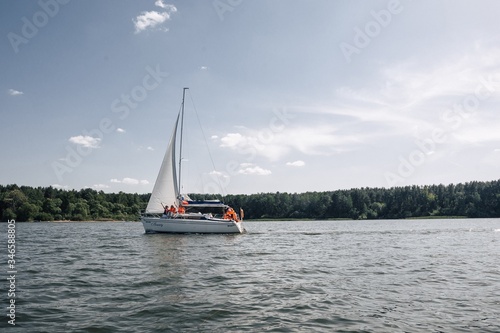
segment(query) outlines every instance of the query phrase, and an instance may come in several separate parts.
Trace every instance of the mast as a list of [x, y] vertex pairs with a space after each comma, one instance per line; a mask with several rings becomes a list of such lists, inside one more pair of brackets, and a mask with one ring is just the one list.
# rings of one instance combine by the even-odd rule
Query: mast
[[182, 160], [182, 156], [183, 138], [183, 128], [184, 114], [185, 94], [186, 90], [190, 88], [184, 87], [183, 90], [182, 102], [181, 107], [181, 119], [180, 138], [179, 159], [179, 172], [178, 183], [179, 193], [180, 195], [182, 191], [181, 182]]

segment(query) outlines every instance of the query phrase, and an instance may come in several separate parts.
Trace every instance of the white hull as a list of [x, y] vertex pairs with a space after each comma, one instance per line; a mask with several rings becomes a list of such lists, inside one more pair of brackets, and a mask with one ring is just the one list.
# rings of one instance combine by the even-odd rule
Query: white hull
[[212, 233], [217, 234], [240, 233], [246, 232], [241, 222], [217, 219], [188, 219], [170, 218], [148, 217], [142, 217], [141, 219], [146, 233], [196, 233], [205, 234]]

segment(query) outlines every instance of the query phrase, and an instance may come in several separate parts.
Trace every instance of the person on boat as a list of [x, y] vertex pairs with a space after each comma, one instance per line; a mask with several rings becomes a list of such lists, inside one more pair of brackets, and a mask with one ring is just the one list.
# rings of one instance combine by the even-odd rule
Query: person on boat
[[180, 214], [184, 214], [185, 212], [185, 208], [181, 205], [178, 209], [178, 213]]
[[162, 218], [163, 217], [167, 217], [169, 215], [169, 211], [168, 206], [164, 206], [164, 210]]
[[171, 205], [169, 209], [169, 213], [170, 217], [173, 217], [177, 212], [176, 207], [175, 209], [174, 205]]
[[233, 208], [232, 207], [228, 207], [223, 217], [225, 219], [233, 220], [237, 222], [239, 221], [238, 217]]

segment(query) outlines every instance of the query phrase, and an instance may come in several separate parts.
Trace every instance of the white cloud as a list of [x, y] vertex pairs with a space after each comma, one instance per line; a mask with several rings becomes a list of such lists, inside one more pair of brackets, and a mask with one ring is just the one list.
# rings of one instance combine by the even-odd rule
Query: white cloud
[[128, 185], [145, 185], [149, 184], [149, 181], [145, 180], [140, 180], [132, 178], [126, 177], [121, 180], [115, 179], [111, 179], [110, 182], [113, 183], [120, 183]]
[[117, 128], [116, 131], [116, 132], [121, 133], [125, 133], [126, 131], [125, 130], [121, 128]]
[[209, 175], [217, 177], [228, 178], [230, 177], [226, 174], [222, 172], [216, 171], [215, 170], [210, 172], [209, 171]]
[[55, 184], [50, 185], [54, 188], [59, 189], [69, 189], [69, 186], [65, 185]]
[[206, 66], [201, 66], [200, 69], [203, 70], [207, 70], [210, 69]]
[[266, 129], [258, 130], [246, 129], [244, 134], [238, 133], [229, 133], [220, 139], [220, 146], [224, 148], [228, 148], [238, 152], [251, 159], [257, 156], [262, 156], [267, 158], [272, 161], [278, 160], [295, 150], [308, 155], [327, 155], [336, 154], [340, 152], [352, 150], [354, 146], [359, 144], [366, 140], [367, 134], [339, 134], [338, 129], [334, 126], [326, 124], [318, 125], [304, 125], [296, 126], [289, 125], [278, 132], [266, 131]]
[[[499, 69], [500, 59], [492, 64], [491, 57], [492, 53], [500, 58], [500, 49], [490, 49], [486, 50], [465, 52], [457, 57], [451, 57], [423, 71], [418, 61], [411, 61], [397, 65], [389, 66], [383, 69], [381, 74], [386, 83], [380, 90], [381, 98], [388, 104], [398, 103], [400, 106], [404, 106], [412, 111], [421, 111], [423, 106], [427, 108], [443, 107], [440, 101], [451, 104], [470, 94], [474, 94], [476, 89], [482, 80], [486, 79], [496, 72], [494, 68]], [[498, 91], [498, 77], [495, 81]]]
[[287, 148], [277, 144], [276, 137], [271, 140], [266, 139], [262, 140], [259, 136], [259, 131], [247, 129], [245, 134], [237, 133], [229, 133], [220, 139], [220, 146], [224, 148], [229, 148], [246, 155], [252, 158], [256, 155], [260, 155], [265, 156], [273, 160], [277, 159], [282, 156]]
[[480, 144], [488, 142], [500, 142], [500, 133], [498, 130], [498, 122], [500, 121], [500, 117], [496, 122], [488, 123], [486, 121], [474, 122], [470, 121], [469, 123], [466, 123], [453, 132], [452, 133], [453, 138], [457, 140], [461, 144]]
[[465, 98], [474, 96], [478, 94], [485, 96], [485, 100], [491, 100], [500, 96], [500, 47], [480, 47], [474, 49], [464, 50], [457, 56], [450, 56], [423, 69], [421, 61], [414, 59], [382, 67], [372, 84], [364, 82], [362, 88], [356, 88], [345, 86], [338, 88], [335, 93], [335, 106], [330, 105], [324, 108], [325, 113], [352, 117], [360, 121], [369, 121], [391, 127], [391, 131], [386, 134], [403, 134], [408, 133], [408, 128], [415, 126], [433, 128], [439, 115], [456, 104], [462, 103]]
[[105, 184], [94, 184], [92, 187], [95, 189], [106, 189], [110, 187], [111, 186], [109, 186]]
[[[139, 33], [147, 29], [162, 25], [166, 21], [170, 20], [172, 13], [177, 12], [177, 8], [173, 5], [167, 4], [160, 0], [157, 0], [155, 5], [164, 9], [165, 11], [161, 12], [155, 11], [144, 11], [133, 20], [135, 28], [135, 33]], [[165, 27], [164, 31], [169, 31]]]
[[286, 165], [289, 166], [297, 167], [301, 167], [305, 165], [305, 162], [301, 160], [296, 160], [298, 161], [291, 162], [287, 162]]
[[222, 137], [221, 140], [221, 145], [219, 146], [223, 147], [234, 148], [246, 143], [247, 140], [239, 133], [229, 133]]
[[14, 96], [23, 95], [24, 93], [20, 91], [12, 89], [9, 89], [8, 92], [9, 95]]
[[214, 140], [218, 139], [218, 136], [217, 135], [213, 135], [212, 134], [211, 139]]
[[148, 28], [152, 28], [164, 22], [169, 19], [170, 15], [166, 12], [162, 13], [155, 11], [151, 11], [147, 12], [144, 12], [140, 15], [135, 18], [134, 22], [135, 28], [135, 32], [138, 33]]
[[166, 4], [161, 0], [157, 0], [155, 3], [155, 6], [162, 7], [160, 8], [165, 8]]
[[[474, 49], [462, 49], [460, 53], [445, 57], [426, 66], [422, 66], [421, 59], [412, 59], [383, 66], [374, 75], [373, 81], [365, 80], [358, 86], [342, 86], [335, 89], [331, 99], [323, 101], [321, 105], [307, 105], [295, 107], [297, 112], [305, 114], [319, 114], [325, 119], [330, 118], [337, 128], [323, 123], [317, 131], [308, 123], [297, 125], [295, 133], [290, 132], [288, 125], [283, 132], [289, 136], [289, 143], [281, 142], [281, 134], [276, 134], [270, 145], [279, 145], [296, 149], [307, 154], [327, 152], [330, 147], [339, 152], [365, 147], [371, 147], [375, 149], [408, 149], [408, 154], [416, 148], [414, 142], [431, 138], [434, 130], [443, 130], [447, 146], [437, 144], [436, 150], [460, 151], [463, 144], [472, 144], [485, 145], [500, 140], [497, 124], [500, 120], [496, 105], [500, 99], [500, 46], [481, 46]], [[302, 118], [316, 119], [316, 115]], [[266, 153], [267, 148], [258, 153], [262, 155]]]
[[272, 173], [271, 171], [250, 163], [244, 163], [240, 164], [240, 169], [238, 170], [238, 174], [251, 175], [257, 175], [262, 176], [269, 175]]
[[100, 138], [96, 138], [89, 136], [83, 136], [82, 135], [78, 136], [70, 137], [69, 141], [75, 144], [80, 145], [87, 148], [99, 148], [99, 144], [101, 140]]
[[144, 147], [145, 146], [140, 146], [136, 149], [139, 151], [143, 151], [145, 149], [149, 151], [153, 151], [156, 150], [152, 147], [150, 146]]

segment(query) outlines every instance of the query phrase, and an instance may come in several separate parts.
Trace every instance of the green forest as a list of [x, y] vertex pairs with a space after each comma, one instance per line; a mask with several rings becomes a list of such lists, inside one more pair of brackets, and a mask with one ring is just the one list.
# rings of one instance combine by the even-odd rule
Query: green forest
[[[474, 181], [462, 184], [394, 187], [389, 189], [381, 188], [366, 188], [320, 192], [292, 193], [263, 193], [247, 195], [228, 195], [224, 197], [212, 195], [189, 194], [194, 199], [210, 199], [217, 198], [237, 209], [241, 207], [245, 212], [245, 219], [395, 219], [424, 217], [457, 216], [475, 218], [500, 217], [500, 180], [487, 182]], [[98, 221], [117, 220], [138, 221], [140, 212], [146, 207], [150, 194], [108, 193], [91, 189], [73, 190], [64, 190], [51, 187], [33, 187], [13, 185], [0, 186], [0, 214], [2, 222], [13, 219], [17, 221], [45, 221], [66, 220], [81, 221], [94, 220]]]

